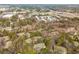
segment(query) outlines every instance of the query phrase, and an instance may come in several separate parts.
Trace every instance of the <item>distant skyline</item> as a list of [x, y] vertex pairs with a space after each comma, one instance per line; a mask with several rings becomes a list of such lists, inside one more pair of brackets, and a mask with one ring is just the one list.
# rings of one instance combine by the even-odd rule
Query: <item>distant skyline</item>
[[50, 9], [55, 8], [79, 8], [79, 4], [0, 4], [0, 8], [4, 7], [5, 8], [9, 7], [13, 7], [26, 8], [46, 8]]

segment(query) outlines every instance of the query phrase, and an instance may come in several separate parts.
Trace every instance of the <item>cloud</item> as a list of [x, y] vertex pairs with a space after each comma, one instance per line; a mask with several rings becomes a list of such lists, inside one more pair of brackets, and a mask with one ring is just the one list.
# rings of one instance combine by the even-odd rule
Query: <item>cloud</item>
[[79, 0], [0, 0], [0, 4], [79, 4]]

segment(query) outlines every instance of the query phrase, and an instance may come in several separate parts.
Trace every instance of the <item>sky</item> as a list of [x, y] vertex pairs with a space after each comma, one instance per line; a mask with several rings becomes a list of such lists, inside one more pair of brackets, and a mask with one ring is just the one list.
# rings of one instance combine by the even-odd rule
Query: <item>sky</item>
[[79, 4], [79, 0], [0, 0], [0, 4]]

